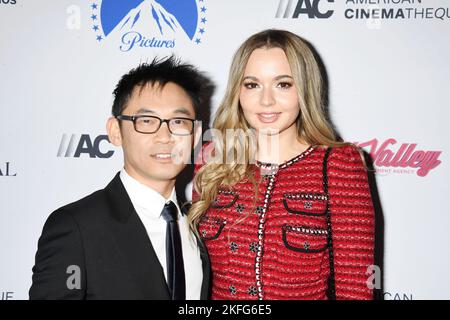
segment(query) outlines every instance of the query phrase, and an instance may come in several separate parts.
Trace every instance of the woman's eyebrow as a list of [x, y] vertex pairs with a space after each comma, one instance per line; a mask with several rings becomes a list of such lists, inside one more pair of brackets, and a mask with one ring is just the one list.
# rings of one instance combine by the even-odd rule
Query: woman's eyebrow
[[[274, 76], [274, 80], [279, 80], [283, 78], [288, 78], [292, 79], [294, 78], [290, 75], [286, 75], [288, 74], [284, 75], [279, 75], [275, 77]], [[249, 80], [258, 81], [258, 78], [254, 76], [246, 76], [242, 79], [245, 80]]]

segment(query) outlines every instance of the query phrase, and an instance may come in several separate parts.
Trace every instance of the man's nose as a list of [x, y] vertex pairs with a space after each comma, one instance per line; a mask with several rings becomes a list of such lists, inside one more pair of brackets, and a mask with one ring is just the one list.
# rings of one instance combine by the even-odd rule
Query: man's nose
[[172, 141], [173, 137], [169, 129], [168, 124], [167, 122], [163, 122], [157, 132], [155, 132], [155, 137], [158, 141], [163, 142], [168, 142]]

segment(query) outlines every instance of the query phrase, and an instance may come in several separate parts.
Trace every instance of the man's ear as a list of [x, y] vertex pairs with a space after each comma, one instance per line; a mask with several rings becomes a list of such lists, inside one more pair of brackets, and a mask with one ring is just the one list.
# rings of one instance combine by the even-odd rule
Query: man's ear
[[121, 132], [119, 124], [119, 120], [111, 116], [108, 120], [106, 125], [107, 129], [108, 136], [110, 143], [111, 143], [116, 146], [120, 146], [122, 145], [122, 141]]

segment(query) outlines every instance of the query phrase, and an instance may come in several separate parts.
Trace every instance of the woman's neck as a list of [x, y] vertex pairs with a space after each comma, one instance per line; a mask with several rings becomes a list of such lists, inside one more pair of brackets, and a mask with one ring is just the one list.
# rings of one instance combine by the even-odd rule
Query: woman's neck
[[278, 134], [273, 135], [259, 134], [258, 137], [258, 150], [256, 159], [261, 162], [268, 163], [275, 163], [280, 164], [298, 155], [307, 149], [310, 146], [301, 142], [297, 135], [297, 130], [295, 125], [294, 125]]

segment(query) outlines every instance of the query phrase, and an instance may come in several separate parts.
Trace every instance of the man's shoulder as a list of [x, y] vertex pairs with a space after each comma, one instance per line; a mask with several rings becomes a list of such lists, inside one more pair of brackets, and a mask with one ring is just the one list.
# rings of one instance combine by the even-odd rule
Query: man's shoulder
[[94, 220], [99, 219], [108, 210], [107, 203], [106, 194], [105, 190], [98, 190], [83, 198], [63, 206], [59, 208], [52, 212], [47, 221], [47, 225], [51, 221], [58, 221], [62, 224], [64, 224], [76, 222], [78, 225], [91, 222]]
[[100, 189], [78, 200], [60, 207], [57, 211], [68, 211], [73, 213], [86, 211], [87, 210], [94, 210], [101, 206], [105, 205], [107, 202], [107, 195], [105, 189]]
[[91, 222], [94, 220], [101, 220], [108, 217], [111, 209], [110, 197], [110, 193], [111, 183], [116, 182], [117, 176], [108, 186], [103, 189], [100, 189], [78, 200], [63, 206], [54, 211], [52, 215], [68, 215], [76, 221], [80, 223], [85, 222]]

